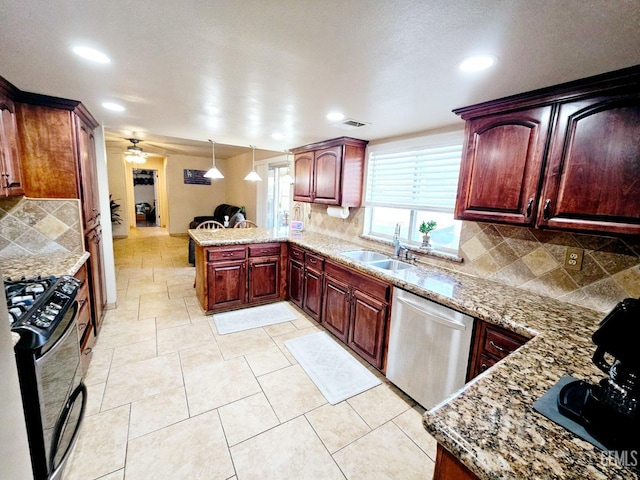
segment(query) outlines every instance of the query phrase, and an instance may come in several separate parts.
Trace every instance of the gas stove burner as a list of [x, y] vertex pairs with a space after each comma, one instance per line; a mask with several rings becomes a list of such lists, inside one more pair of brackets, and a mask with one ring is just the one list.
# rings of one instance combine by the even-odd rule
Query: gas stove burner
[[11, 329], [22, 336], [27, 335], [23, 345], [34, 346], [44, 344], [51, 335], [60, 321], [72, 304], [81, 283], [73, 277], [69, 276], [53, 277], [39, 277], [15, 281], [9, 280], [5, 281], [5, 290], [7, 298], [8, 319], [11, 325]]

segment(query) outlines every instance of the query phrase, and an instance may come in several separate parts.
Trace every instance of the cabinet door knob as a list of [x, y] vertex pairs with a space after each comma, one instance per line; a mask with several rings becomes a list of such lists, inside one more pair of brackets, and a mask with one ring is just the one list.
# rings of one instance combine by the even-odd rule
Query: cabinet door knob
[[530, 198], [527, 205], [526, 212], [526, 218], [530, 218], [532, 211], [532, 207], [534, 199], [532, 198]]
[[548, 198], [545, 202], [545, 204], [543, 210], [543, 216], [544, 220], [549, 220], [550, 216], [550, 206], [551, 200], [549, 199]]

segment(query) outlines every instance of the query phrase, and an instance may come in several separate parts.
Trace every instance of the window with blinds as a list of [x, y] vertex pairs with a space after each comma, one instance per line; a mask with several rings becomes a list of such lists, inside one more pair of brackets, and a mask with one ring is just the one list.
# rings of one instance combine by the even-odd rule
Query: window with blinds
[[369, 206], [379, 206], [425, 210], [452, 213], [454, 209], [462, 149], [462, 145], [441, 147], [390, 153], [375, 153], [370, 156], [368, 169], [365, 204]]
[[365, 199], [366, 213], [365, 234], [391, 240], [397, 224], [401, 225], [401, 240], [409, 244], [419, 245], [424, 241], [418, 227], [423, 222], [436, 221], [438, 226], [430, 234], [429, 249], [456, 254], [459, 244], [461, 223], [453, 218], [462, 150], [462, 142], [454, 140], [447, 144], [422, 148], [409, 148], [402, 150], [372, 151], [368, 159]]

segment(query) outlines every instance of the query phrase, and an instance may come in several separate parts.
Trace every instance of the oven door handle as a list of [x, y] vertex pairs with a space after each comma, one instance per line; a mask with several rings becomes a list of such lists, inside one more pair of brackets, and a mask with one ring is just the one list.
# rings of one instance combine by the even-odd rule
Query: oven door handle
[[[50, 473], [49, 480], [54, 480], [64, 466], [74, 446], [78, 436], [80, 427], [83, 421], [86, 408], [87, 398], [87, 390], [84, 383], [80, 383], [70, 396], [65, 405], [56, 425], [52, 439], [50, 455], [50, 462], [49, 469]], [[81, 408], [77, 423], [74, 429], [71, 440], [57, 466], [54, 465], [58, 446], [66, 422], [75, 402], [80, 394], [82, 394], [82, 401]]]

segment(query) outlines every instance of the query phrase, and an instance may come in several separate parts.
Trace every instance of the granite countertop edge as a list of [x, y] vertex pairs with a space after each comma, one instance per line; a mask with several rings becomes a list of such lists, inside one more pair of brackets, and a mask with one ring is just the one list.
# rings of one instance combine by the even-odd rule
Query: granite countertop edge
[[423, 426], [440, 443], [481, 479], [516, 478], [639, 478], [633, 472], [612, 462], [603, 462], [602, 453], [590, 444], [581, 440], [533, 410], [533, 402], [541, 396], [565, 374], [596, 382], [603, 376], [592, 363], [593, 347], [591, 337], [604, 315], [599, 312], [422, 262], [414, 268], [393, 273], [380, 270], [344, 256], [342, 252], [365, 248], [389, 255], [389, 251], [376, 244], [362, 240], [348, 241], [312, 232], [293, 232], [265, 229], [244, 229], [242, 233], [222, 230], [206, 234], [193, 229], [188, 232], [200, 246], [216, 246], [279, 241], [287, 241], [339, 263], [389, 282], [393, 285], [524, 336], [530, 339], [525, 345], [465, 385], [459, 390], [424, 414]]
[[71, 276], [75, 275], [86, 262], [90, 256], [88, 252], [57, 252], [55, 253], [42, 253], [35, 255], [26, 255], [0, 258], [0, 264], [4, 280], [8, 279], [17, 280], [21, 278], [29, 278], [39, 276], [60, 276], [67, 275]]

